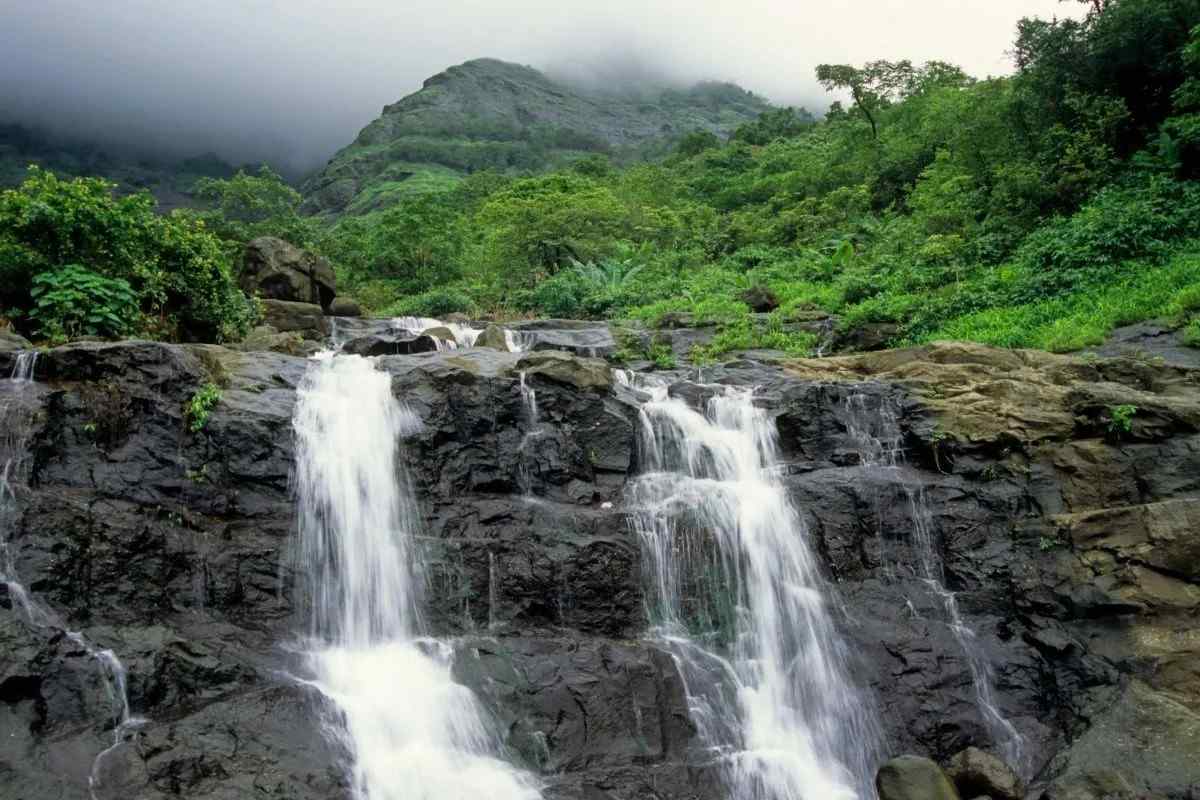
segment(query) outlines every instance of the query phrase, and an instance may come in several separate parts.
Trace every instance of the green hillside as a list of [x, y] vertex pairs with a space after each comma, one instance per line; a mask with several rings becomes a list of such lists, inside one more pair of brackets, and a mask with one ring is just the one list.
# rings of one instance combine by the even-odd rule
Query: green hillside
[[516, 173], [554, 168], [593, 154], [604, 154], [620, 161], [667, 151], [670, 143], [697, 129], [725, 135], [770, 107], [764, 100], [731, 84], [707, 83], [685, 90], [660, 90], [643, 97], [577, 90], [557, 82], [532, 68], [490, 59], [476, 59], [448, 69], [426, 80], [422, 89], [390, 106], [304, 185], [305, 211], [313, 214], [365, 213], [383, 208], [403, 198], [452, 187], [465, 175], [482, 170]]
[[[844, 340], [870, 346], [950, 338], [1066, 351], [1099, 342], [1116, 326], [1153, 318], [1188, 329], [1184, 336], [1200, 343], [1200, 105], [1200, 2], [1193, 0], [1109, 0], [1081, 20], [1022, 20], [1013, 43], [1018, 69], [1012, 77], [976, 80], [949, 64], [875, 61], [864, 65], [823, 65], [816, 78], [850, 99], [813, 126], [777, 110], [737, 129], [730, 142], [697, 133], [684, 138], [665, 160], [624, 166], [593, 158], [542, 175], [520, 178], [500, 172], [476, 172], [448, 192], [411, 198], [366, 218], [346, 218], [326, 233], [320, 246], [341, 266], [344, 284], [381, 311], [637, 318], [654, 325], [683, 313], [723, 327], [712, 351], [769, 346], [802, 354], [814, 344], [796, 322], [829, 314]], [[386, 116], [346, 153], [377, 146], [405, 118]], [[749, 312], [779, 303], [766, 320]]]

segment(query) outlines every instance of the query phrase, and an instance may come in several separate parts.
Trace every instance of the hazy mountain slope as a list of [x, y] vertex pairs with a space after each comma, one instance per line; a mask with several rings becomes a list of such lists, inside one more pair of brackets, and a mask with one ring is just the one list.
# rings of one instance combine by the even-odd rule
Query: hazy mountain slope
[[606, 153], [618, 158], [630, 158], [696, 129], [726, 134], [770, 107], [764, 100], [732, 84], [704, 83], [687, 90], [666, 90], [638, 98], [602, 90], [582, 91], [557, 82], [535, 69], [492, 59], [475, 59], [426, 79], [422, 89], [390, 106], [305, 184], [306, 210], [315, 213], [367, 212], [405, 195], [452, 185], [465, 173], [488, 168], [510, 171], [538, 170], [593, 153]]
[[[148, 190], [156, 197], [161, 211], [193, 206], [192, 187], [200, 177], [228, 178], [235, 172], [235, 168], [211, 153], [185, 159], [169, 159], [113, 150], [98, 143], [81, 139], [70, 141], [52, 135], [45, 131], [16, 123], [0, 123], [0, 189], [15, 186], [23, 180], [31, 164], [67, 177], [77, 176], [102, 177], [116, 183], [120, 194]], [[136, 150], [136, 144], [131, 144], [129, 151]]]

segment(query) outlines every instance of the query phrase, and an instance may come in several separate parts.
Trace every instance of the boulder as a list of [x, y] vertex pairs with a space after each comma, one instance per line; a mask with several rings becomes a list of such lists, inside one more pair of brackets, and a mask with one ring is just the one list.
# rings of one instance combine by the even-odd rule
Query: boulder
[[880, 767], [876, 776], [876, 787], [881, 800], [959, 800], [959, 795], [954, 786], [936, 763], [928, 758], [912, 755], [903, 755], [890, 760]]
[[763, 313], [775, 310], [779, 305], [779, 300], [773, 291], [766, 287], [760, 286], [754, 286], [742, 292], [738, 297], [749, 307], [752, 312]]
[[329, 331], [328, 323], [320, 306], [314, 304], [272, 299], [263, 299], [262, 302], [264, 322], [277, 331], [286, 333], [295, 332], [310, 340], [317, 340], [325, 338]]
[[479, 336], [476, 340], [475, 347], [484, 347], [506, 352], [510, 352], [507, 333], [503, 327], [495, 324], [489, 324]]
[[347, 317], [358, 317], [362, 316], [362, 311], [360, 305], [356, 302], [347, 298], [335, 298], [330, 305], [327, 312], [330, 316]]
[[1005, 762], [993, 755], [974, 747], [970, 747], [953, 756], [946, 766], [946, 774], [954, 783], [960, 794], [965, 797], [987, 796], [995, 800], [1020, 800], [1023, 796], [1023, 789], [1019, 778]]
[[409, 355], [418, 353], [433, 352], [438, 350], [437, 342], [432, 336], [422, 335], [413, 337], [399, 336], [372, 335], [359, 337], [351, 340], [342, 345], [342, 352], [366, 356], [397, 355]]
[[11, 331], [5, 330], [0, 331], [0, 350], [5, 351], [15, 351], [32, 349], [33, 345], [25, 338]]
[[271, 299], [315, 304], [329, 310], [336, 294], [336, 281], [332, 265], [323, 258], [274, 237], [260, 237], [248, 243], [244, 252], [242, 273], [240, 281], [241, 288], [249, 294]]

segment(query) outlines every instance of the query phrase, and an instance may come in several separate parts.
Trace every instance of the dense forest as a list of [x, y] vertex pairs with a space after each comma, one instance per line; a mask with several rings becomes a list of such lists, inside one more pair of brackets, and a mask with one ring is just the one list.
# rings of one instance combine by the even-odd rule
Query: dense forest
[[270, 233], [318, 251], [335, 263], [341, 290], [376, 314], [583, 317], [638, 320], [651, 326], [684, 313], [722, 327], [703, 357], [755, 346], [809, 353], [816, 337], [786, 324], [797, 318], [831, 314], [841, 330], [870, 329], [890, 345], [952, 338], [1065, 352], [1099, 342], [1115, 326], [1155, 317], [1184, 328], [1187, 341], [1200, 342], [1200, 0], [1089, 0], [1083, 19], [1022, 20], [1011, 50], [1017, 68], [1011, 77], [977, 79], [944, 62], [881, 61], [819, 67], [816, 78], [839, 98], [819, 122], [801, 110], [771, 109], [727, 138], [702, 130], [682, 137], [664, 158], [627, 165], [595, 151], [548, 172], [477, 170], [367, 213], [318, 218], [301, 214], [302, 195], [269, 170], [201, 180], [195, 189], [203, 207], [158, 215], [147, 195], [115, 197], [103, 179], [65, 180], [35, 169], [20, 187], [0, 194], [0, 310], [27, 333], [51, 339], [83, 333], [195, 339], [236, 339], [254, 322], [255, 306], [235, 288], [239, 254], [246, 240]]

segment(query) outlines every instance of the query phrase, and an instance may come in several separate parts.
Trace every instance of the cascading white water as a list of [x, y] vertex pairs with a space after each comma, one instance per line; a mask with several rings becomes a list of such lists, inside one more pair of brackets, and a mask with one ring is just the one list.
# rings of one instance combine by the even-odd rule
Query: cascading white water
[[434, 336], [439, 350], [473, 346], [481, 333], [482, 329], [459, 323], [445, 322], [432, 318], [406, 316], [393, 318], [389, 321], [392, 328], [413, 335], [418, 335], [433, 328], [443, 327], [450, 331], [453, 337], [453, 341], [445, 340]]
[[[1023, 736], [998, 708], [994, 695], [994, 672], [992, 664], [979, 646], [976, 634], [962, 619], [955, 593], [947, 588], [933, 514], [923, 487], [906, 480], [903, 474], [904, 457], [898, 410], [885, 396], [874, 400], [861, 393], [848, 395], [845, 401], [848, 432], [855, 442], [863, 469], [877, 471], [904, 492], [912, 531], [910, 540], [917, 557], [917, 576], [927, 589], [964, 654], [971, 673], [976, 702], [994, 745], [998, 747], [1008, 763], [1019, 770], [1023, 767]], [[891, 577], [893, 564], [884, 563], [884, 574]]]
[[94, 647], [80, 632], [67, 630], [65, 622], [48, 606], [33, 597], [18, 578], [9, 542], [17, 504], [17, 490], [26, 482], [28, 467], [28, 444], [33, 431], [35, 408], [31, 392], [34, 388], [33, 378], [38, 356], [37, 350], [18, 353], [10, 379], [0, 381], [0, 579], [14, 605], [20, 609], [27, 623], [36, 629], [59, 629], [99, 665], [103, 684], [112, 710], [112, 743], [94, 757], [88, 780], [88, 789], [92, 800], [100, 800], [104, 787], [103, 770], [107, 757], [116, 752], [126, 741], [127, 734], [145, 725], [148, 719], [132, 714], [127, 692], [125, 667], [112, 650]]
[[351, 754], [354, 797], [362, 800], [461, 800], [468, 798], [533, 800], [541, 795], [533, 779], [500, 760], [501, 746], [475, 696], [451, 678], [453, 651], [447, 644], [422, 637], [420, 558], [413, 539], [419, 527], [415, 505], [398, 449], [400, 440], [420, 427], [417, 418], [392, 396], [390, 375], [377, 370], [370, 359], [320, 354], [299, 388], [295, 417], [301, 567], [307, 576], [312, 606], [310, 659], [316, 682], [338, 711], [327, 723], [329, 733], [345, 745]]
[[[843, 645], [827, 609], [829, 592], [807, 542], [807, 532], [777, 477], [776, 434], [772, 420], [754, 404], [751, 391], [725, 389], [710, 399], [703, 415], [667, 393], [666, 386], [639, 382], [652, 396], [642, 407], [641, 457], [645, 472], [632, 483], [628, 499], [644, 553], [646, 596], [653, 633], [675, 656], [685, 680], [693, 717], [702, 739], [720, 763], [733, 800], [832, 800], [874, 797], [872, 781], [880, 734], [871, 699], [849, 681]], [[630, 375], [618, 375], [618, 381], [630, 384]]]

